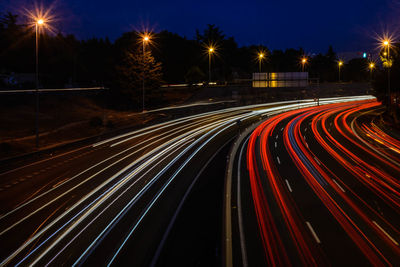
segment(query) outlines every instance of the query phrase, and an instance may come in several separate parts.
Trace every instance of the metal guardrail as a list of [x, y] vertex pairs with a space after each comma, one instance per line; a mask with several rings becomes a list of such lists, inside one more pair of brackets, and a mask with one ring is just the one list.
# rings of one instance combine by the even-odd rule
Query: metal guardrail
[[37, 89], [39, 90], [33, 89], [25, 89], [17, 90], [19, 89], [11, 90], [0, 90], [0, 93], [23, 93], [48, 92], [56, 92], [75, 91], [83, 91], [102, 90], [107, 90], [110, 88], [100, 87], [91, 87], [89, 88], [68, 88], [50, 89]]

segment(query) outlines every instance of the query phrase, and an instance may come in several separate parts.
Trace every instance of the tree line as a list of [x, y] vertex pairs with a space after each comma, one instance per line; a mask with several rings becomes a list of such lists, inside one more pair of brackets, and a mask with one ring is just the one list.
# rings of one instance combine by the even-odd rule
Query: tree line
[[[106, 38], [92, 38], [85, 40], [78, 40], [73, 34], [50, 34], [45, 32], [40, 35], [39, 55], [40, 69], [40, 86], [56, 88], [69, 86], [76, 87], [105, 86], [123, 94], [140, 94], [143, 76], [146, 81], [146, 88], [156, 88], [163, 83], [171, 84], [176, 83], [194, 83], [206, 81], [208, 76], [208, 56], [206, 46], [211, 43], [215, 45], [217, 51], [212, 57], [212, 74], [213, 80], [221, 82], [231, 82], [237, 79], [250, 79], [253, 72], [258, 72], [258, 62], [257, 53], [261, 51], [266, 55], [266, 60], [262, 64], [262, 72], [282, 72], [301, 71], [301, 58], [307, 54], [303, 49], [269, 50], [266, 46], [259, 45], [239, 46], [234, 37], [226, 36], [220, 28], [214, 25], [209, 25], [202, 31], [196, 30], [194, 38], [190, 39], [175, 33], [164, 31], [154, 34], [144, 53], [142, 49], [141, 33], [136, 31], [127, 32], [113, 42]], [[0, 74], [21, 73], [35, 73], [35, 30], [20, 22], [17, 15], [10, 13], [0, 14]], [[317, 78], [322, 82], [333, 82], [338, 80], [338, 57], [330, 45], [326, 52], [309, 56], [305, 69], [310, 73], [310, 77]], [[362, 58], [349, 61], [342, 68], [342, 81], [369, 81], [370, 77], [367, 60]], [[0, 88], [10, 87], [4, 81], [0, 79]], [[17, 86], [33, 88], [34, 84], [27, 84]]]

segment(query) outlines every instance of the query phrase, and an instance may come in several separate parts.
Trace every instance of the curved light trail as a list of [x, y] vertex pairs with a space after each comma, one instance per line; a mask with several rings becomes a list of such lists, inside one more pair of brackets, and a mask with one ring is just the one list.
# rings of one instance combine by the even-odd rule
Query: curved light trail
[[[378, 127], [372, 116], [366, 118], [366, 114], [381, 110], [380, 104], [372, 99], [312, 107], [289, 111], [265, 120], [250, 134], [246, 153], [247, 172], [237, 179], [241, 188], [239, 198], [251, 197], [253, 205], [246, 207], [253, 211], [258, 227], [258, 234], [248, 228], [244, 239], [259, 240], [259, 244], [263, 251], [262, 255], [254, 253], [255, 257], [270, 266], [293, 265], [313, 266], [329, 264], [347, 264], [351, 261], [379, 266], [396, 265], [400, 259], [400, 155], [400, 141]], [[251, 224], [251, 218], [237, 218], [244, 225]], [[248, 179], [248, 188], [244, 190], [247, 185], [244, 179]], [[241, 251], [250, 251], [240, 247]], [[236, 161], [243, 161], [240, 157]]]

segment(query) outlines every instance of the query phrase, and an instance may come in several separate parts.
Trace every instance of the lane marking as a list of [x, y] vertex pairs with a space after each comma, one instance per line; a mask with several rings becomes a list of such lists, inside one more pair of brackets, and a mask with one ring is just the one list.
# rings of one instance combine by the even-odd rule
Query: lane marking
[[321, 242], [314, 230], [310, 223], [311, 222], [306, 221], [306, 223], [314, 238], [319, 245]]
[[278, 137], [278, 133], [276, 136], [276, 139], [278, 139], [279, 135]]
[[396, 246], [400, 246], [399, 245], [394, 238], [392, 238], [379, 224], [375, 221], [371, 221], [388, 237]]
[[277, 160], [280, 165], [281, 163], [279, 157], [277, 155]]
[[277, 148], [277, 142], [275, 142], [275, 148]]
[[318, 165], [322, 165], [321, 164], [315, 156], [314, 157], [314, 158]]
[[288, 180], [286, 178], [285, 181], [290, 192], [294, 192], [293, 191], [290, 185]]
[[343, 188], [336, 180], [332, 179], [332, 181], [342, 190], [340, 191], [346, 192]]

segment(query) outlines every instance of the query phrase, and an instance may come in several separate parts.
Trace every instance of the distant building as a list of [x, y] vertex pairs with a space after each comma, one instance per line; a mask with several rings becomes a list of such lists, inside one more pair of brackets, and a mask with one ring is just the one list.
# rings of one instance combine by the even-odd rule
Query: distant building
[[253, 73], [252, 86], [255, 87], [270, 87], [274, 88], [279, 87], [302, 87], [304, 88], [308, 86], [308, 79], [309, 77], [308, 72], [277, 72], [275, 73]]

